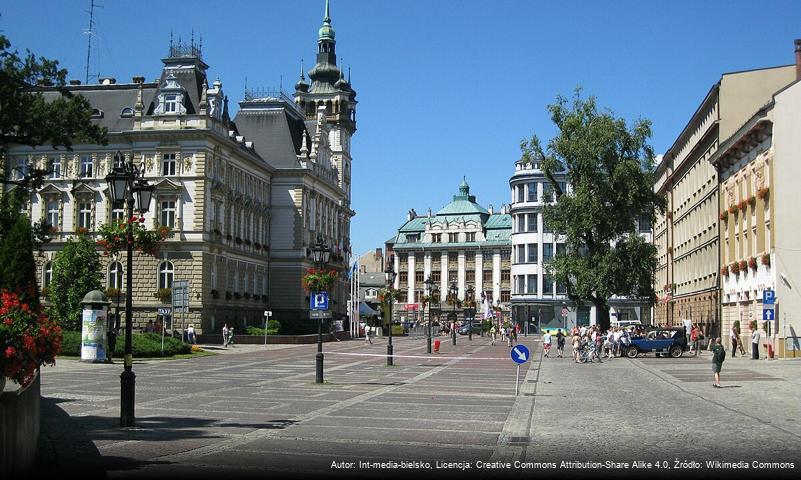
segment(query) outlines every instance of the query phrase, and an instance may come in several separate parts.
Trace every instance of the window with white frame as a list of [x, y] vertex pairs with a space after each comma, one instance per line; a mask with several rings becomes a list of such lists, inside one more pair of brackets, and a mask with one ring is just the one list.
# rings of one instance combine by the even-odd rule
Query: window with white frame
[[46, 218], [47, 224], [53, 227], [58, 228], [60, 219], [60, 201], [53, 199], [47, 202], [47, 214]]
[[165, 95], [164, 100], [164, 113], [173, 113], [177, 111], [177, 95]]
[[176, 173], [176, 153], [168, 153], [162, 155], [162, 175], [167, 176], [174, 176]]
[[533, 182], [527, 184], [528, 189], [527, 200], [529, 202], [536, 202], [537, 200], [537, 183]]
[[160, 226], [167, 226], [171, 228], [175, 228], [176, 203], [174, 199], [170, 200], [162, 200], [160, 203]]
[[113, 262], [109, 265], [108, 276], [108, 280], [107, 282], [108, 288], [122, 289], [123, 281], [123, 268], [121, 262]]
[[527, 275], [527, 282], [526, 293], [531, 294], [538, 294], [537, 275], [535, 274], [533, 275]]
[[168, 261], [163, 261], [159, 266], [159, 272], [158, 283], [159, 289], [172, 288], [173, 281], [174, 275], [174, 266], [172, 262]]
[[93, 176], [93, 160], [91, 155], [82, 155], [81, 158], [80, 176], [84, 178], [91, 177]]
[[49, 178], [53, 179], [57, 179], [61, 178], [61, 158], [57, 156], [55, 157], [51, 157], [49, 161]]
[[211, 265], [211, 288], [213, 289], [217, 289], [217, 262], [213, 261]]
[[124, 207], [122, 203], [112, 203], [110, 214], [110, 220], [112, 224], [119, 223], [123, 221], [125, 217]]
[[26, 157], [19, 157], [16, 161], [16, 165], [15, 165], [13, 178], [16, 180], [22, 180], [28, 173], [28, 162]]
[[93, 201], [86, 199], [82, 199], [78, 204], [78, 227], [80, 228], [91, 229], [92, 225], [92, 211]]
[[530, 263], [536, 263], [538, 260], [538, 244], [527, 244], [527, 262]]
[[468, 242], [474, 242], [476, 241], [475, 236], [476, 236], [475, 232], [467, 232], [465, 241]]

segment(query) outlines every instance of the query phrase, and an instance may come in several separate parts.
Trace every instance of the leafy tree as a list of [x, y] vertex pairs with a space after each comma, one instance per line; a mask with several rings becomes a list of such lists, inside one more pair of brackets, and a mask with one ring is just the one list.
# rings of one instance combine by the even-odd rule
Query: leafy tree
[[32, 228], [26, 216], [19, 215], [10, 229], [0, 242], [0, 288], [16, 292], [20, 300], [30, 305], [32, 309], [39, 310], [39, 292], [36, 277], [36, 265], [33, 255], [34, 246]]
[[[629, 126], [610, 111], [598, 112], [595, 97], [581, 98], [580, 90], [576, 90], [571, 102], [560, 95], [548, 108], [558, 132], [544, 148], [536, 135], [521, 142], [522, 161], [539, 163], [557, 198], [556, 202], [545, 206], [543, 212], [544, 220], [552, 230], [566, 236], [566, 251], [555, 256], [548, 266], [557, 281], [565, 285], [568, 297], [575, 302], [588, 301], [596, 306], [598, 324], [603, 330], [610, 326], [608, 300], [615, 295], [643, 298], [653, 302], [655, 295], [652, 280], [656, 265], [656, 249], [638, 234], [636, 224], [640, 218], [649, 218], [652, 224], [657, 209], [664, 210], [664, 200], [653, 192], [654, 153], [648, 142], [651, 135], [650, 121], [642, 119]], [[558, 172], [565, 172], [572, 189], [571, 193], [563, 192], [554, 175]]]
[[60, 323], [65, 329], [76, 330], [80, 328], [81, 322], [81, 307], [80, 302], [87, 293], [95, 289], [100, 289], [102, 280], [100, 255], [95, 248], [95, 243], [84, 234], [80, 234], [76, 237], [68, 239], [62, 250], [55, 256], [49, 294], [48, 298], [54, 305], [52, 312], [58, 319]]

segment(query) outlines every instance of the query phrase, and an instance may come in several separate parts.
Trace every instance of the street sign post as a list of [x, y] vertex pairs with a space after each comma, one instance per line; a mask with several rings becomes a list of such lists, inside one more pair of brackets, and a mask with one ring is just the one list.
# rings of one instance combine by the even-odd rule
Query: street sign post
[[775, 318], [775, 310], [772, 308], [763, 308], [763, 320], [768, 321], [773, 321]]
[[272, 312], [268, 310], [264, 310], [265, 324], [265, 328], [264, 326], [265, 334], [265, 348], [267, 345], [267, 328], [269, 319], [272, 315]]
[[160, 307], [156, 310], [158, 310], [158, 315], [166, 316], [171, 314], [171, 308], [169, 307]]
[[771, 305], [775, 304], [776, 299], [776, 295], [774, 291], [770, 289], [767, 289], [763, 290], [763, 304], [766, 305]]
[[327, 292], [317, 292], [310, 296], [310, 309], [314, 311], [317, 310], [328, 310], [329, 297]]
[[313, 319], [327, 319], [332, 318], [332, 315], [330, 311], [318, 310], [313, 310], [311, 311], [310, 312], [310, 318]]
[[530, 357], [530, 353], [527, 347], [523, 345], [517, 345], [510, 351], [510, 355], [513, 362], [517, 363], [517, 369], [515, 391], [515, 396], [518, 396], [519, 381], [520, 365], [528, 361]]

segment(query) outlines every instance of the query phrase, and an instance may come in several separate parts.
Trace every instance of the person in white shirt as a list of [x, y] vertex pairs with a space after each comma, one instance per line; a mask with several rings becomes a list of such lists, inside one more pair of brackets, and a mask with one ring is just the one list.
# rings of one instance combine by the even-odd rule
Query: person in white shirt
[[586, 326], [582, 326], [580, 329], [580, 336], [583, 337], [585, 336], [587, 332], [587, 328]]
[[604, 345], [605, 355], [608, 359], [612, 357], [614, 341], [613, 330], [610, 329], [607, 334], [606, 339]]
[[613, 332], [613, 352], [614, 356], [618, 356], [620, 355], [620, 351], [621, 335], [622, 333], [620, 329], [616, 328], [615, 328]]
[[544, 357], [549, 357], [549, 353], [551, 346], [552, 341], [552, 337], [550, 333], [546, 332], [543, 337], [543, 343]]
[[758, 329], [755, 329], [752, 334], [751, 340], [752, 346], [752, 359], [757, 360], [759, 359], [759, 342], [761, 335]]
[[190, 324], [187, 329], [187, 341], [191, 344], [196, 344], [196, 340], [194, 328], [192, 324]]

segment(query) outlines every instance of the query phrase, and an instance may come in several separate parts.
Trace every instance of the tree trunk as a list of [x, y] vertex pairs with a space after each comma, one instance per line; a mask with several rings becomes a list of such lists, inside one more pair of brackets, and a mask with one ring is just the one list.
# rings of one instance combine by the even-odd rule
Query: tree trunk
[[610, 322], [609, 307], [606, 301], [602, 301], [600, 302], [594, 302], [596, 309], [596, 323], [599, 327], [601, 332], [607, 331], [610, 327]]

